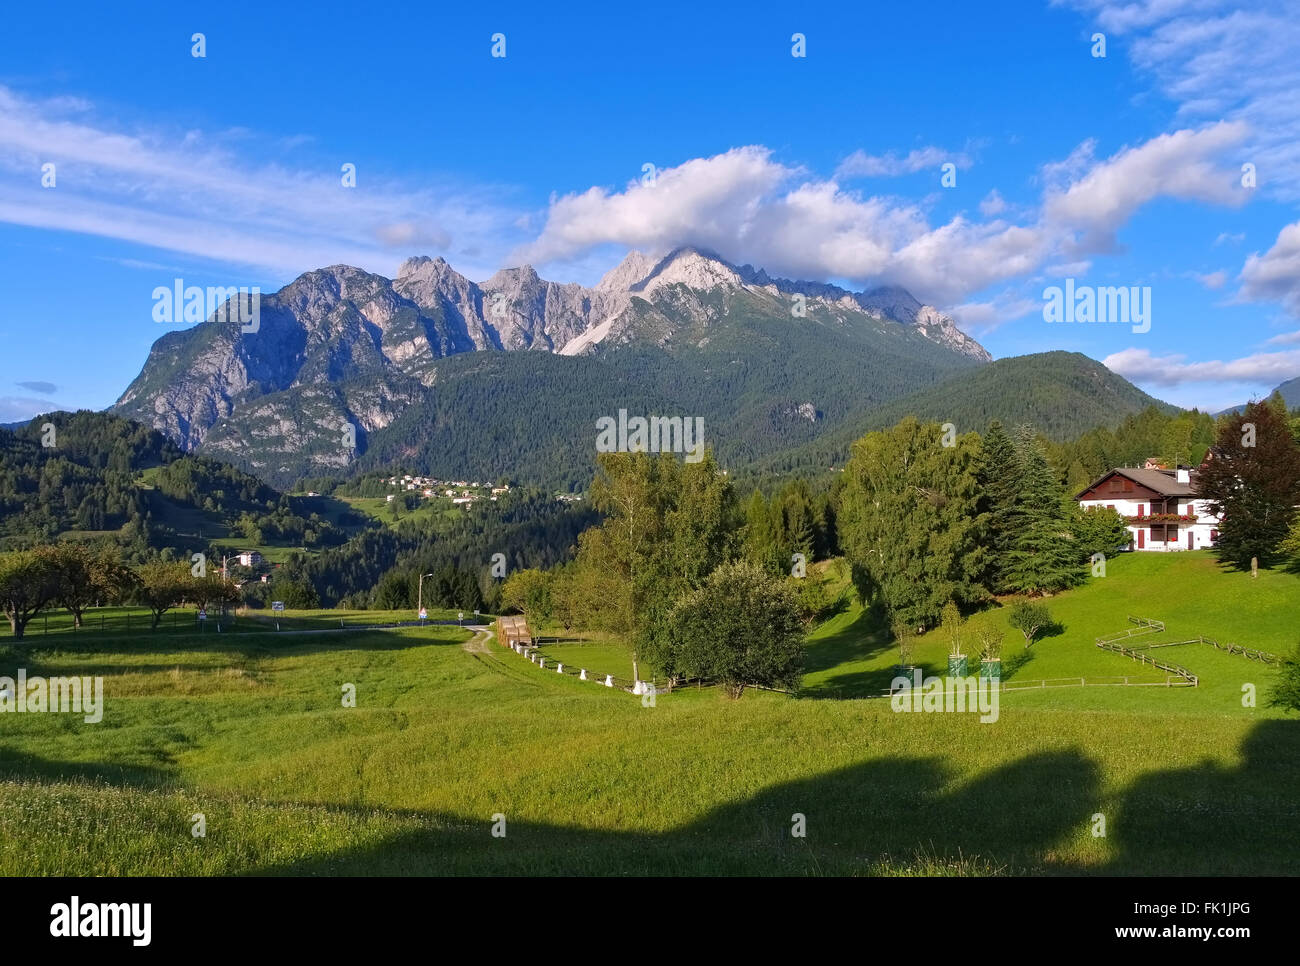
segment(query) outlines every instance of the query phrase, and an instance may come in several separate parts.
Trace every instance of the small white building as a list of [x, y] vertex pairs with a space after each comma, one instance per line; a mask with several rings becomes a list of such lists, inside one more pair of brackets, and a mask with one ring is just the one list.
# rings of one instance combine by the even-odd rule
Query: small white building
[[240, 553], [237, 558], [240, 564], [245, 567], [254, 567], [264, 563], [264, 557], [259, 551], [253, 550], [248, 550]]
[[1196, 483], [1197, 471], [1186, 467], [1174, 469], [1144, 468], [1114, 468], [1079, 493], [1076, 498], [1082, 507], [1104, 506], [1112, 508], [1125, 519], [1131, 536], [1130, 549], [1145, 551], [1175, 551], [1208, 548], [1217, 543], [1222, 518], [1210, 512], [1206, 501], [1199, 498]]

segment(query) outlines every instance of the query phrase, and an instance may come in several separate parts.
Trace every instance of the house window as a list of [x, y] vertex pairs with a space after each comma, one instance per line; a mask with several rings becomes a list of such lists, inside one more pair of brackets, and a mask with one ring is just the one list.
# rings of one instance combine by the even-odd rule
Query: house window
[[1125, 478], [1123, 482], [1123, 488], [1124, 492], [1132, 492], [1134, 488], [1134, 485], [1132, 481], [1126, 478]]
[[1146, 515], [1146, 504], [1138, 504], [1138, 511], [1137, 516], [1141, 517]]
[[1119, 478], [1112, 478], [1109, 484], [1109, 489], [1111, 493], [1120, 492], [1122, 484]]
[[1179, 527], [1175, 525], [1170, 525], [1167, 529], [1167, 542], [1170, 544], [1176, 544], [1178, 540]]
[[1218, 534], [1218, 530], [1212, 529], [1210, 533], [1210, 542], [1211, 546], [1217, 545]]

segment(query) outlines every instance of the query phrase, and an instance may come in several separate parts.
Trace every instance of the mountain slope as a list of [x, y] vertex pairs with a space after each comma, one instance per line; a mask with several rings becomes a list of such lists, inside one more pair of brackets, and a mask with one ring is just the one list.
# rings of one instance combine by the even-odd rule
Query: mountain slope
[[[554, 480], [587, 479], [596, 418], [636, 404], [707, 419], [719, 452], [743, 462], [814, 439], [843, 420], [988, 359], [988, 353], [941, 315], [898, 288], [855, 293], [820, 283], [782, 281], [693, 249], [680, 249], [657, 261], [633, 252], [593, 289], [544, 281], [529, 267], [504, 270], [477, 286], [440, 259], [408, 258], [393, 281], [343, 265], [308, 273], [262, 301], [260, 331], [246, 334], [216, 318], [157, 340], [144, 369], [113, 410], [157, 427], [187, 448], [198, 448], [284, 486], [303, 476], [336, 473], [373, 447], [374, 460], [420, 459], [459, 474], [477, 466], [467, 424], [515, 454], [505, 472], [525, 474], [529, 436], [509, 432], [522, 419], [553, 427], [553, 443], [574, 465]], [[465, 381], [511, 379], [507, 397], [498, 385], [466, 386]], [[532, 362], [518, 363], [491, 358], [514, 350]], [[555, 362], [566, 357], [587, 357], [598, 365]], [[483, 364], [454, 362], [466, 356], [483, 356]]]
[[1080, 353], [1055, 351], [1001, 359], [986, 366], [960, 371], [941, 383], [888, 402], [812, 444], [756, 464], [756, 472], [779, 473], [798, 468], [825, 468], [844, 465], [852, 442], [866, 432], [886, 428], [910, 414], [924, 421], [953, 424], [959, 434], [984, 430], [993, 418], [1010, 428], [1026, 423], [1058, 442], [1099, 426], [1116, 427], [1126, 415], [1154, 406], [1173, 412], [1177, 408], [1150, 396], [1098, 362]]
[[599, 351], [573, 357], [535, 353], [476, 353], [442, 360], [425, 399], [367, 438], [368, 450], [356, 463], [358, 470], [405, 464], [439, 474], [494, 478], [501, 475], [567, 488], [586, 486], [594, 468], [598, 418], [628, 414], [703, 418], [705, 442], [727, 466], [737, 466], [812, 441], [881, 404], [973, 364], [893, 323], [879, 323], [881, 330], [841, 331], [828, 321], [800, 320], [799, 326], [723, 299], [718, 308], [731, 324], [673, 327], [662, 309], [642, 306], [650, 324], [665, 327], [660, 344], [638, 341], [599, 345]]
[[[246, 520], [261, 536], [254, 542], [264, 547], [332, 547], [370, 524], [336, 500], [285, 496], [254, 477], [208, 457], [186, 453], [157, 431], [107, 413], [49, 413], [16, 430], [0, 429], [0, 549], [63, 537], [113, 541], [139, 560], [151, 550], [170, 548], [180, 560], [223, 541], [249, 539], [237, 524]], [[52, 446], [44, 445], [46, 422], [56, 427]]]
[[[1287, 406], [1292, 409], [1300, 408], [1300, 376], [1280, 384], [1272, 392], [1280, 393]], [[1222, 411], [1214, 415], [1239, 412], [1245, 410], [1245, 403]], [[1271, 392], [1265, 398], [1271, 397]]]

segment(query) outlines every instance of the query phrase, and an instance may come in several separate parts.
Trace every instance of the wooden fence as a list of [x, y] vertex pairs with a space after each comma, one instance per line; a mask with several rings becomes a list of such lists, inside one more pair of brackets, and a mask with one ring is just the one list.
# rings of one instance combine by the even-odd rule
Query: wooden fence
[[[1118, 642], [1147, 634], [1163, 632], [1165, 628], [1164, 622], [1129, 616], [1128, 621], [1136, 626], [1128, 629], [1124, 632], [1097, 638], [1094, 643], [1100, 648], [1124, 655], [1144, 665], [1148, 665], [1167, 672], [1165, 686], [1186, 686], [1197, 687], [1199, 683], [1198, 677], [1185, 667], [1160, 661], [1143, 652], [1150, 648], [1130, 648]], [[1176, 675], [1181, 681], [1174, 681], [1167, 675]]]

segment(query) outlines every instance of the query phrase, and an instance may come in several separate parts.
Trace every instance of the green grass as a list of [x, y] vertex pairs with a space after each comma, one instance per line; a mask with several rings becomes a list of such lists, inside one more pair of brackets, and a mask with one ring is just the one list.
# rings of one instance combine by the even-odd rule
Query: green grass
[[[1266, 708], [1240, 708], [1239, 679], [1269, 680], [1263, 666], [1201, 647], [1169, 649], [1206, 678], [1202, 689], [1079, 688], [1005, 694], [996, 724], [957, 714], [895, 714], [886, 700], [826, 700], [897, 660], [861, 613], [851, 607], [812, 635], [808, 687], [801, 698], [758, 692], [730, 702], [715, 690], [680, 689], [649, 707], [622, 691], [540, 670], [499, 645], [447, 627], [294, 636], [262, 634], [183, 639], [141, 635], [129, 642], [85, 635], [32, 639], [25, 654], [0, 640], [0, 673], [103, 675], [107, 697], [104, 720], [93, 726], [70, 714], [12, 714], [0, 720], [0, 873], [98, 875], [491, 873], [698, 874], [1295, 874], [1300, 871], [1296, 789], [1300, 784], [1300, 724]], [[1093, 636], [1122, 628], [1125, 611], [1167, 620], [1171, 635], [1217, 634], [1272, 651], [1285, 650], [1300, 577], [1221, 574], [1205, 556], [1181, 554], [1112, 560], [1109, 576], [1049, 602], [1065, 628], [1014, 675], [1033, 679], [1055, 672], [1122, 674], [1138, 665], [1094, 648]], [[628, 661], [612, 644], [554, 645], [593, 663]], [[940, 670], [944, 649], [931, 639], [923, 662]], [[807, 838], [789, 835], [793, 813], [806, 815]], [[194, 813], [206, 816], [207, 838], [189, 834]], [[341, 706], [343, 684], [356, 685], [357, 708]], [[492, 816], [506, 815], [507, 837], [491, 837]], [[1096, 813], [1106, 816], [1106, 838], [1090, 832]], [[1211, 593], [1237, 602], [1204, 604]]]
[[[42, 611], [28, 626], [24, 640], [31, 646], [41, 647], [45, 637], [88, 638], [126, 638], [136, 640], [146, 637], [190, 638], [200, 635], [235, 633], [258, 633], [337, 629], [341, 627], [391, 624], [417, 620], [415, 610], [288, 610], [276, 612], [267, 608], [219, 617], [215, 609], [207, 621], [199, 622], [195, 607], [179, 607], [167, 611], [156, 629], [152, 629], [152, 615], [148, 608], [133, 606], [109, 606], [89, 609], [84, 613], [82, 628], [76, 629], [71, 613], [61, 610]], [[458, 620], [458, 611], [452, 609], [426, 608], [429, 621]], [[0, 621], [0, 644], [13, 640], [8, 623]], [[471, 624], [476, 620], [468, 611], [464, 622]], [[482, 616], [477, 620], [491, 622], [491, 616]]]
[[[616, 641], [595, 639], [591, 640], [565, 640], [561, 643], [542, 643], [538, 650], [548, 661], [548, 665], [559, 662], [567, 666], [587, 669], [589, 674], [612, 675], [621, 680], [633, 680], [633, 662], [629, 649]], [[652, 677], [652, 669], [644, 665], [641, 669], [643, 679]], [[540, 640], [544, 642], [548, 639], [543, 635]]]
[[[397, 519], [392, 518], [391, 506], [384, 497], [362, 497], [342, 496], [335, 499], [345, 503], [354, 510], [360, 512], [393, 529], [409, 521], [430, 521], [440, 518], [450, 521], [462, 516], [464, 512], [460, 507], [452, 504], [444, 497], [425, 498], [421, 496], [419, 505], [414, 510], [407, 510], [404, 506], [399, 507]], [[393, 503], [401, 499], [400, 494]]]

